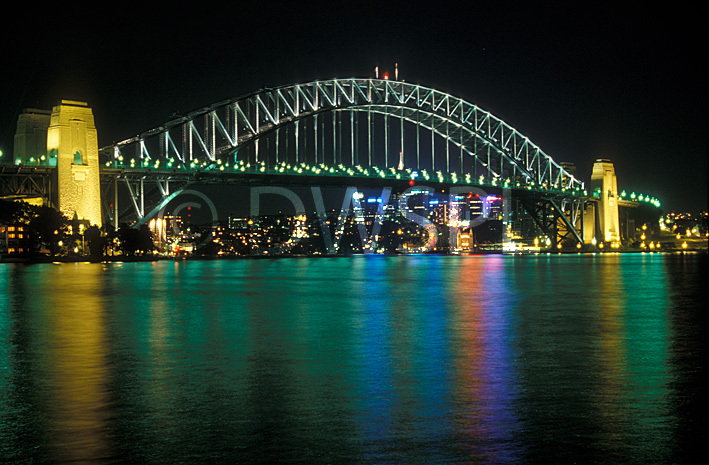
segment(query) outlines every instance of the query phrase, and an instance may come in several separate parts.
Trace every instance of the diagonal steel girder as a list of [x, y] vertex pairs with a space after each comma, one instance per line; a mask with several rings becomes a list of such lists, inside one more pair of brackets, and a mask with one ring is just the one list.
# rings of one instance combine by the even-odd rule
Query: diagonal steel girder
[[[554, 247], [570, 233], [578, 244], [583, 245], [583, 240], [576, 229], [575, 224], [578, 220], [578, 212], [574, 213], [574, 207], [572, 207], [571, 218], [567, 217], [565, 210], [561, 208], [557, 199], [549, 198], [532, 198], [526, 197], [520, 199], [520, 203], [530, 216], [538, 227], [552, 240], [552, 247]], [[566, 229], [566, 234], [562, 237], [560, 237], [558, 225], [560, 221]], [[573, 200], [572, 202], [576, 203], [581, 201]]]
[[575, 214], [579, 211], [574, 212], [574, 208], [572, 206], [572, 218], [567, 217], [564, 209], [559, 207], [558, 203], [553, 199], [549, 199], [550, 204], [554, 207], [554, 211], [556, 212], [557, 219], [561, 220], [566, 227], [568, 232], [570, 232], [576, 240], [578, 244], [583, 245], [583, 240], [579, 234], [575, 226], [577, 218]]
[[[194, 175], [177, 175], [173, 173], [142, 173], [138, 171], [130, 172], [109, 172], [103, 172], [101, 178], [104, 204], [104, 208], [109, 218], [117, 228], [119, 217], [136, 218], [132, 223], [132, 227], [138, 227], [152, 219], [168, 203], [197, 180]], [[119, 189], [125, 189], [128, 198], [128, 207], [122, 209], [123, 214], [119, 213]], [[113, 197], [113, 209], [106, 204], [106, 199]], [[113, 195], [108, 193], [113, 189]]]

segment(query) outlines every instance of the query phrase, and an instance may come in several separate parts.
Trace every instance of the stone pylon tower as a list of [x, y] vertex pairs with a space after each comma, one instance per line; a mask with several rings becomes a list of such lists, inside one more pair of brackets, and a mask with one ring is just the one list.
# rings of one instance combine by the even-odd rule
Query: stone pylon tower
[[87, 103], [67, 100], [62, 100], [52, 111], [47, 136], [47, 151], [50, 159], [56, 156], [58, 209], [71, 218], [76, 217], [81, 220], [88, 220], [91, 224], [102, 226], [98, 149], [97, 133], [92, 112]]
[[52, 166], [47, 156], [47, 132], [51, 116], [51, 112], [46, 110], [30, 109], [25, 109], [18, 117], [16, 133], [14, 139], [14, 163], [48, 165]]
[[597, 239], [600, 241], [615, 243], [621, 242], [620, 231], [620, 223], [619, 218], [617, 180], [612, 162], [606, 159], [598, 159], [594, 164], [591, 179], [591, 188], [594, 192], [598, 189], [600, 192], [598, 207], [598, 215], [599, 227], [602, 237]]

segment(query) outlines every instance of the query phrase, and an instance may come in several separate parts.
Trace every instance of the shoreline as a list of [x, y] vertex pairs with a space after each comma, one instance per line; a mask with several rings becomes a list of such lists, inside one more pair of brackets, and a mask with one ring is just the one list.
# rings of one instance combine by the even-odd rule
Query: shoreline
[[378, 255], [391, 257], [396, 256], [418, 256], [422, 255], [439, 256], [475, 256], [498, 255], [523, 256], [546, 255], [586, 255], [609, 254], [704, 254], [709, 253], [709, 248], [693, 248], [691, 249], [664, 251], [630, 250], [596, 251], [580, 251], [558, 252], [546, 251], [522, 253], [477, 253], [473, 252], [459, 253], [430, 253], [408, 254], [391, 253], [385, 254], [372, 253], [366, 254], [333, 254], [311, 255], [248, 255], [238, 256], [234, 255], [226, 256], [183, 256], [179, 257], [154, 255], [150, 256], [106, 256], [99, 258], [94, 258], [86, 256], [70, 256], [52, 257], [48, 256], [30, 257], [0, 257], [0, 264], [40, 264], [63, 263], [102, 263], [125, 262], [183, 261], [245, 260], [316, 258], [340, 258], [357, 256]]

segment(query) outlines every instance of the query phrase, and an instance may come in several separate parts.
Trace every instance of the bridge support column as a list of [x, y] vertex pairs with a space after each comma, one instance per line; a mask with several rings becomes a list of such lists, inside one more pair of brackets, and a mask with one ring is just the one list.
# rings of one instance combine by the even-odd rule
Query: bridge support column
[[582, 247], [584, 242], [583, 236], [584, 232], [582, 216], [583, 216], [583, 205], [579, 200], [568, 198], [541, 198], [523, 197], [518, 200], [523, 208], [549, 240], [549, 246], [552, 251], [569, 250], [575, 250]]
[[613, 164], [608, 159], [598, 159], [594, 164], [591, 180], [591, 188], [594, 192], [599, 192], [599, 202], [597, 203], [598, 213], [598, 227], [601, 237], [595, 238], [600, 242], [618, 243], [621, 241], [618, 202], [617, 179], [615, 173]]
[[60, 104], [53, 109], [47, 135], [47, 148], [50, 158], [56, 156], [57, 164], [57, 193], [59, 210], [71, 218], [86, 220], [93, 225], [102, 226], [101, 203], [97, 133], [92, 112], [85, 102], [62, 100]]

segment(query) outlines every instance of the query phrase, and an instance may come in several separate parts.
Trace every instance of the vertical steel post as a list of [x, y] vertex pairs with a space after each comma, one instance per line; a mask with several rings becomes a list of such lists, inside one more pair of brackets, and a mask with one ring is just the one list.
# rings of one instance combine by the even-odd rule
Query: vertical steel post
[[372, 129], [371, 114], [371, 105], [368, 109], [368, 163], [371, 168], [372, 164], [372, 138], [371, 133]]
[[490, 165], [491, 163], [490, 156], [490, 146], [491, 145], [487, 144], [487, 166], [486, 164], [487, 172], [487, 179], [489, 183], [491, 175], [490, 171], [491, 169]]
[[324, 164], [326, 161], [326, 151], [325, 136], [326, 132], [325, 127], [325, 118], [323, 118], [321, 122], [322, 127], [320, 133], [321, 131], [321, 161], [320, 163]]
[[464, 171], [463, 150], [463, 145], [462, 141], [463, 135], [462, 127], [460, 127], [459, 130], [459, 152], [460, 150], [459, 156], [460, 160], [459, 161], [459, 171], [462, 179], [464, 179]]
[[404, 151], [404, 126], [403, 113], [403, 109], [402, 111], [402, 116], [400, 119], [400, 140], [401, 138], [400, 147], [400, 151], [401, 155], [400, 156], [400, 160], [403, 160], [405, 156]]
[[435, 133], [433, 129], [433, 118], [432, 116], [431, 127], [431, 162], [432, 160], [431, 171], [435, 173], [435, 143], [434, 136], [435, 138]]
[[416, 166], [417, 170], [420, 170], [420, 112], [416, 112], [417, 117], [416, 126]]
[[450, 144], [449, 127], [449, 123], [447, 119], [446, 122], [446, 172], [450, 174]]
[[384, 140], [385, 144], [384, 143], [385, 164], [385, 168], [389, 168], [388, 157], [389, 148], [388, 139], [389, 125], [388, 106], [385, 106], [384, 117], [384, 128], [385, 136]]
[[285, 156], [285, 160], [284, 160], [287, 165], [289, 158], [290, 137], [289, 132], [290, 125], [286, 125], [285, 128], [285, 150], [284, 152]]
[[295, 125], [295, 164], [297, 164], [300, 162], [299, 153], [299, 120], [296, 120]]
[[114, 230], [117, 231], [119, 223], [118, 222], [118, 176], [114, 176], [114, 207], [113, 216]]
[[255, 135], [256, 139], [255, 144], [255, 161], [257, 165], [259, 161], [259, 140], [258, 135], [260, 131], [259, 124], [259, 108], [257, 103], [255, 106], [256, 113], [255, 122]]

